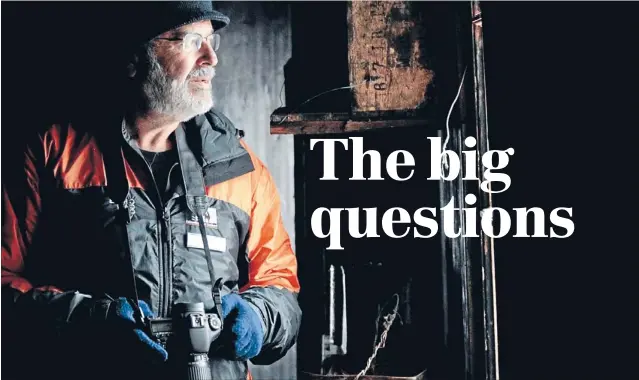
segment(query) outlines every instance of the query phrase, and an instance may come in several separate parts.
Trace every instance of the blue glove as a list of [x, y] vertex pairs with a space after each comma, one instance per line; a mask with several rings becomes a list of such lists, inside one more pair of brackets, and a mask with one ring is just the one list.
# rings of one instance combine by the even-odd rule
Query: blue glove
[[238, 294], [232, 293], [222, 297], [222, 309], [224, 321], [224, 329], [223, 334], [230, 338], [234, 358], [240, 360], [248, 360], [256, 356], [261, 350], [265, 334], [260, 315]]
[[[135, 319], [137, 318], [132, 305], [125, 297], [120, 297], [112, 302], [109, 306], [109, 311], [107, 317], [107, 322], [113, 322], [114, 325], [120, 324], [124, 328], [123, 331], [127, 328], [131, 328], [131, 331], [136, 341], [141, 343], [151, 349], [154, 355], [163, 361], [168, 360], [168, 353], [161, 345], [150, 338], [140, 327], [140, 321]], [[149, 306], [146, 302], [139, 300], [139, 306], [145, 318], [151, 318], [154, 316]]]

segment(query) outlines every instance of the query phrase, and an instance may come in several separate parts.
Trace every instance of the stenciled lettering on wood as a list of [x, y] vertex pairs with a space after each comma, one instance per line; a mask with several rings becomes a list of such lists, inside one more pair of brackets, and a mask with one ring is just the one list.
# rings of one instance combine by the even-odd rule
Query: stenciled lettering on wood
[[[349, 33], [349, 64], [351, 85], [357, 86], [352, 89], [354, 98], [353, 111], [377, 111], [414, 109], [426, 102], [426, 92], [434, 73], [424, 65], [421, 55], [423, 51], [420, 38], [423, 26], [411, 10], [411, 4], [407, 1], [354, 1], [349, 3], [348, 11]], [[374, 78], [370, 82], [362, 84], [368, 78]]]

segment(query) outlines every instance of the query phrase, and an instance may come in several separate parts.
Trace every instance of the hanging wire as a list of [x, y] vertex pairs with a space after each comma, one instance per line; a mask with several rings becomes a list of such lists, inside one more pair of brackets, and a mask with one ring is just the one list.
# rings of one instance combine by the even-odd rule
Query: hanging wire
[[[446, 137], [443, 146], [442, 151], [445, 151], [450, 137], [450, 133], [449, 120], [455, 105], [460, 95], [466, 73], [467, 67], [465, 67], [456, 96], [449, 110], [446, 122]], [[448, 160], [448, 155], [444, 155], [442, 165], [447, 170], [449, 169]]]
[[[320, 93], [308, 99], [303, 102], [290, 112], [281, 120], [277, 123], [280, 124], [287, 120], [286, 119], [305, 104], [313, 100], [318, 97], [334, 91], [354, 88], [358, 87], [368, 82], [373, 80], [373, 78], [365, 78], [361, 83], [353, 85], [334, 88]], [[283, 103], [281, 96], [282, 91], [280, 91], [280, 101]], [[283, 84], [282, 89], [283, 91], [284, 86]]]

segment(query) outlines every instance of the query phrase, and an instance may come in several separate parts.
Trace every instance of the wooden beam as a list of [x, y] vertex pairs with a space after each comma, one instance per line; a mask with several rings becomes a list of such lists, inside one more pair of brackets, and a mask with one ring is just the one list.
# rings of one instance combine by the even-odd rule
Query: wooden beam
[[425, 112], [420, 113], [414, 110], [404, 111], [382, 111], [343, 113], [287, 113], [279, 109], [271, 117], [271, 134], [320, 134], [343, 133], [374, 129], [402, 127], [426, 127], [434, 123]]

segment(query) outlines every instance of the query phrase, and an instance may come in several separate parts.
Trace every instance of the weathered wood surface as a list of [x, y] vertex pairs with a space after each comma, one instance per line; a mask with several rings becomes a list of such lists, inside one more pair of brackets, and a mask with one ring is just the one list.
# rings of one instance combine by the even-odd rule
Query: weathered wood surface
[[425, 103], [428, 85], [432, 82], [435, 73], [425, 65], [424, 29], [419, 14], [410, 1], [355, 1], [349, 3], [347, 15], [348, 27], [348, 52], [350, 81], [352, 86], [353, 99], [352, 110], [358, 111], [415, 109]]
[[279, 111], [271, 115], [271, 134], [314, 134], [337, 133], [351, 132], [371, 129], [401, 127], [424, 126], [431, 124], [433, 121], [423, 114], [419, 114], [414, 111], [380, 111], [344, 113], [288, 113]]

